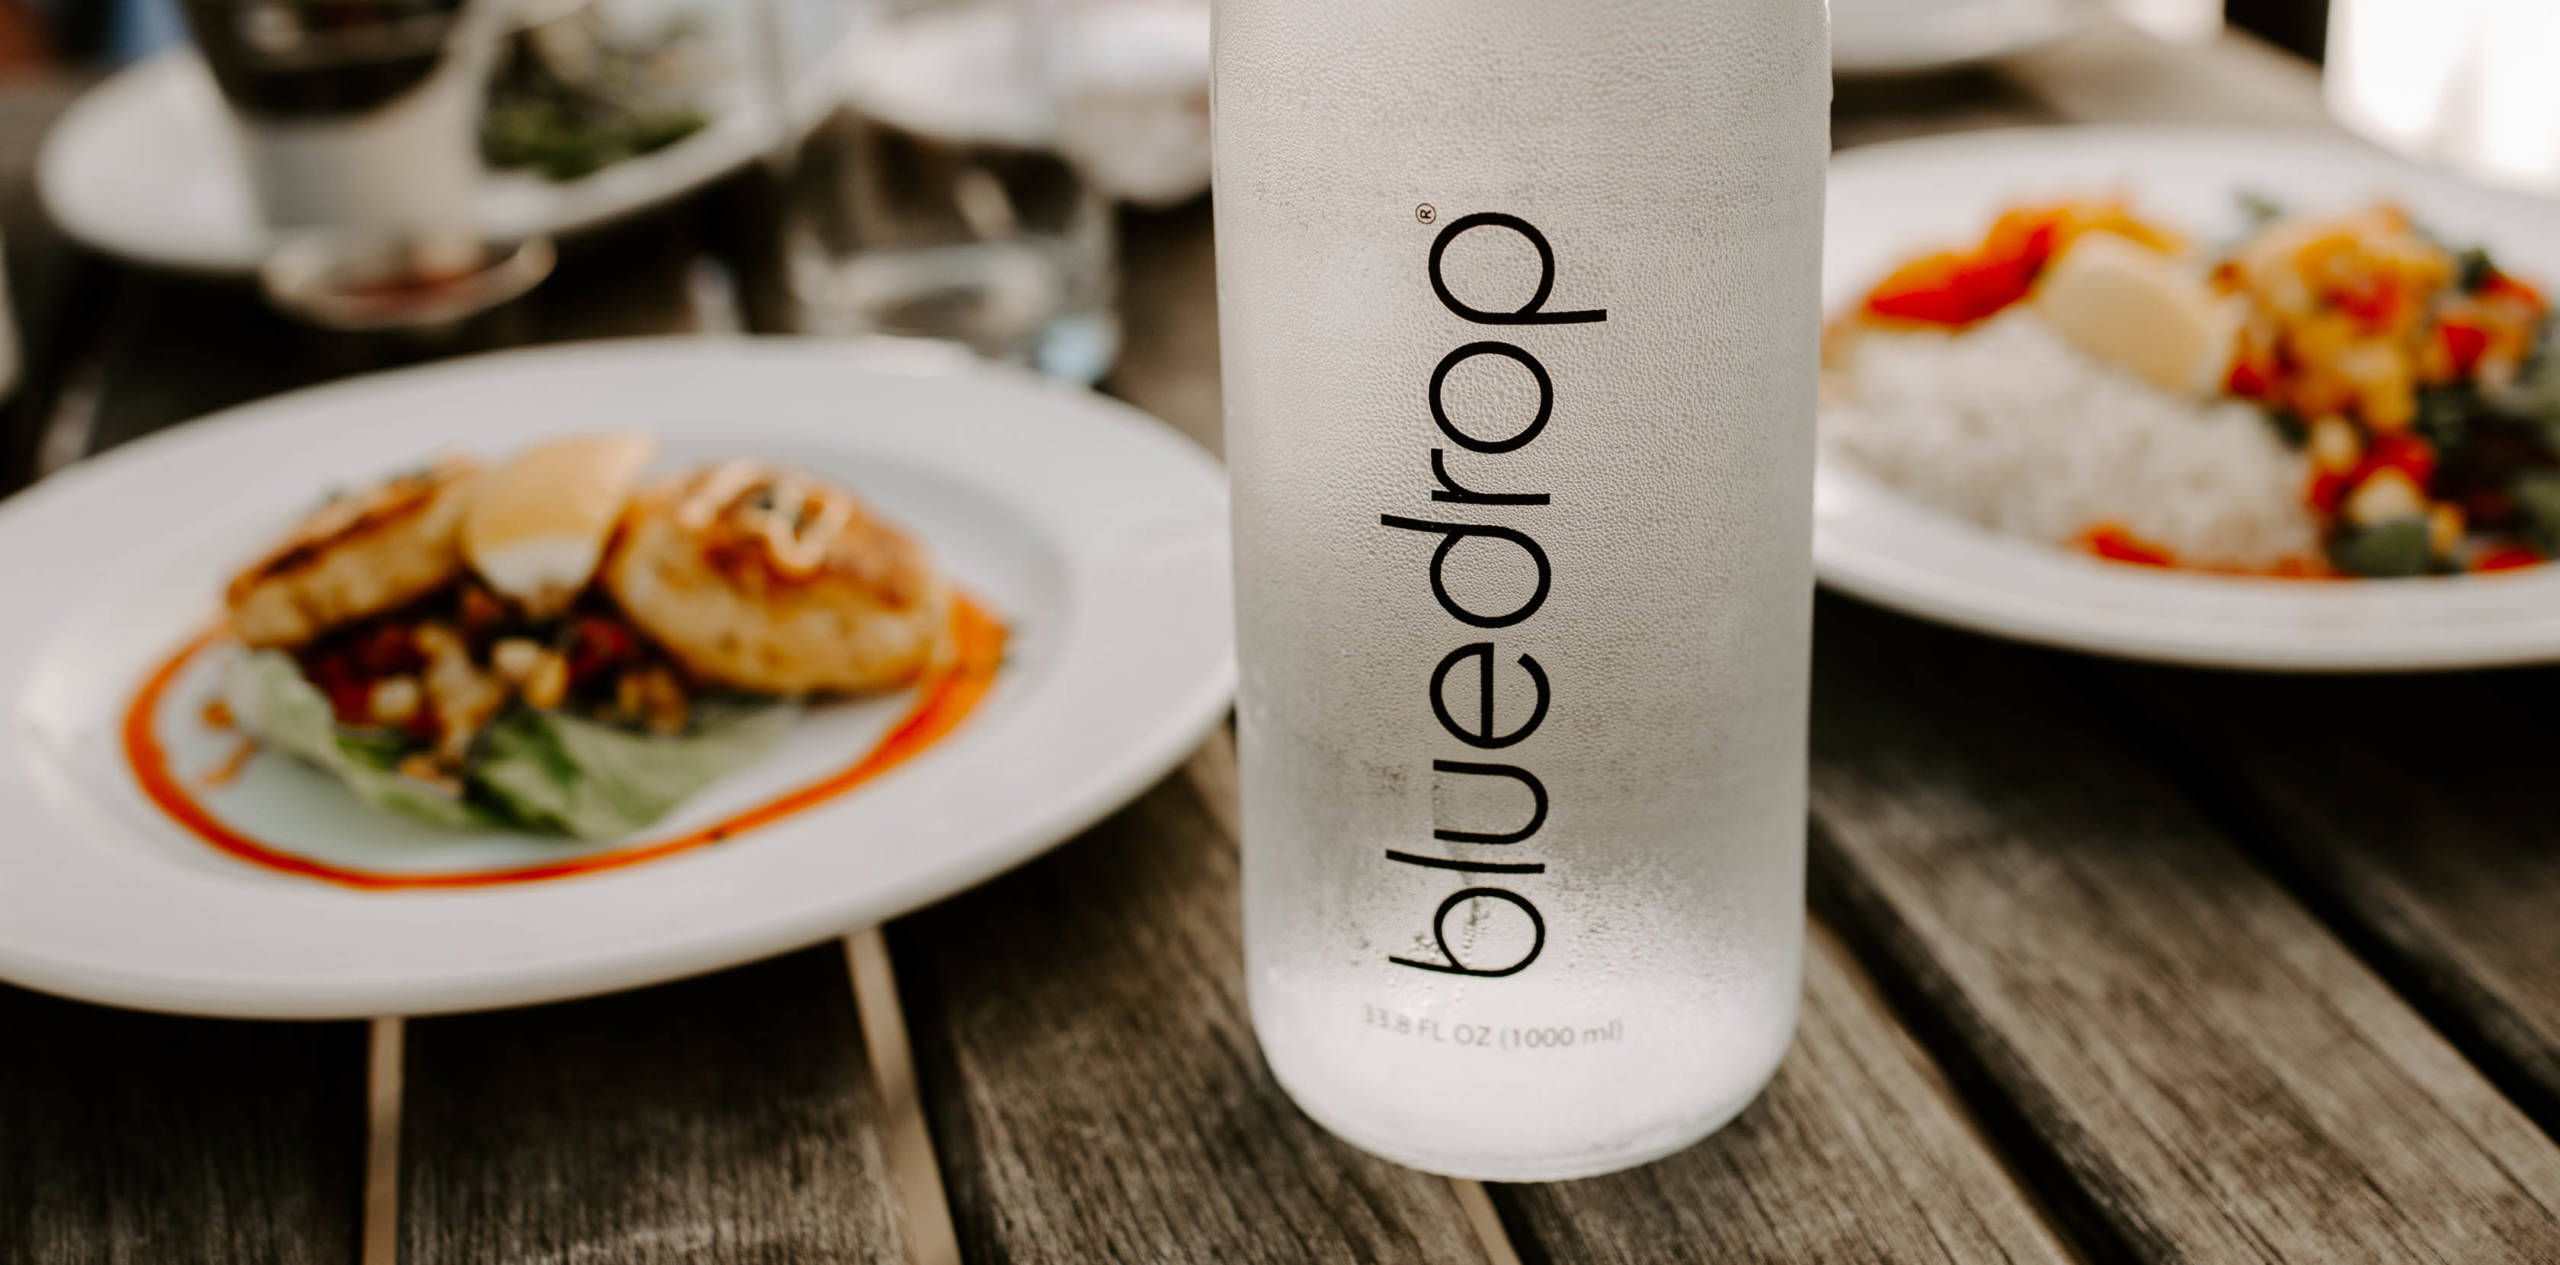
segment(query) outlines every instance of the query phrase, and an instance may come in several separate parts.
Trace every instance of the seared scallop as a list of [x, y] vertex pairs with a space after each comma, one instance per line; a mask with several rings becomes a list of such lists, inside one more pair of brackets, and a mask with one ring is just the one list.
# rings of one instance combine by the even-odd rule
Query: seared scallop
[[909, 684], [934, 660], [947, 620], [950, 592], [923, 549], [913, 539], [872, 517], [849, 492], [811, 478], [747, 462], [728, 462], [646, 489], [633, 500], [602, 570], [602, 582], [629, 618], [700, 681], [763, 693], [863, 692]]
[[398, 475], [369, 490], [336, 496], [297, 526], [280, 544], [231, 580], [226, 594], [233, 632], [251, 648], [295, 648], [336, 627], [404, 606], [454, 582], [464, 569], [459, 536], [477, 466], [467, 458], [451, 457], [419, 470]]

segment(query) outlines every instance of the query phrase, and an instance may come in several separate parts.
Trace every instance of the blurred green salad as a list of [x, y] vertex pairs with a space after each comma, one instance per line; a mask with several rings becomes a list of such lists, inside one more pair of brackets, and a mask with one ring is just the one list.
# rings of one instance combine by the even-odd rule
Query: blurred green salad
[[494, 169], [528, 169], [556, 181], [575, 180], [629, 158], [661, 150], [701, 130], [709, 120], [698, 102], [704, 30], [699, 17], [681, 16], [642, 36], [613, 31], [593, 4], [524, 31], [509, 40], [494, 74], [481, 133], [483, 157]]
[[329, 700], [288, 653], [261, 650], [233, 662], [225, 682], [224, 702], [243, 729], [336, 777], [369, 805], [432, 824], [456, 827], [503, 827], [589, 839], [621, 838], [649, 824], [707, 785], [757, 759], [791, 727], [799, 710], [790, 704], [699, 704], [682, 734], [654, 734], [580, 718], [563, 711], [514, 706], [479, 735], [458, 785], [446, 788], [403, 774], [398, 766], [413, 747], [399, 732], [340, 724]]

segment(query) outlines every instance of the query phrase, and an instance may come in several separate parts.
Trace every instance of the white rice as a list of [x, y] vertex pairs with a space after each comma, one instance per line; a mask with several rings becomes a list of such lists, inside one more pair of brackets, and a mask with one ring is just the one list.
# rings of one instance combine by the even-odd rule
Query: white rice
[[2174, 397], [2069, 345], [2029, 309], [2019, 308], [1958, 336], [1930, 333], [1871, 334], [1857, 344], [1850, 367], [1821, 412], [1825, 447], [1911, 496], [1994, 529], [2056, 543], [2069, 543], [2100, 524], [2121, 527], [2143, 542], [2165, 548], [2183, 565], [2254, 570], [2319, 556], [2320, 524], [2304, 502], [2308, 465], [2255, 407], [2231, 400], [2202, 405]]

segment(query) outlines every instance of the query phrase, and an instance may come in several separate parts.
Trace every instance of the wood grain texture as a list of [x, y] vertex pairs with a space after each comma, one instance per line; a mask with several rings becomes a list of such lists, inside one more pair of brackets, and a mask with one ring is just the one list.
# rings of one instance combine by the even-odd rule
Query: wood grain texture
[[1923, 626], [1840, 601], [1824, 602], [1819, 615], [1813, 769], [1817, 875], [1889, 982], [1918, 1000], [1967, 1078], [1993, 1088], [2053, 1168], [2058, 1203], [2140, 1261], [2521, 1263], [2560, 1260], [2560, 1149], [2232, 843], [2073, 690], [2070, 662]]
[[899, 1192], [909, 1265], [960, 1265], [958, 1245], [915, 1074], [913, 1051], [884, 934], [877, 925], [846, 936], [843, 945], [881, 1111], [876, 1127], [887, 1149], [888, 1165]]
[[1111, 392], [1166, 421], [1213, 453], [1223, 453], [1214, 251], [1211, 207], [1205, 196], [1165, 210], [1125, 210], [1119, 219], [1123, 232], [1120, 309], [1126, 350], [1105, 386]]
[[364, 1030], [361, 1024], [300, 1025], [187, 1019], [104, 1009], [0, 986], [0, 1260], [8, 1265], [145, 1265], [245, 1262], [341, 1265], [355, 1253], [361, 1188]]
[[107, 280], [106, 319], [113, 330], [101, 380], [92, 448], [97, 451], [191, 418], [298, 387], [482, 352], [580, 339], [689, 332], [699, 325], [690, 273], [705, 254], [694, 207], [685, 203], [566, 242], [555, 274], [527, 297], [444, 332], [337, 333], [309, 328], [273, 310], [249, 282], [152, 274], [119, 266]]
[[402, 1165], [404, 1259], [413, 1262], [720, 1262], [898, 1262], [906, 1260], [896, 1193], [877, 1126], [880, 1117], [840, 947], [831, 944], [749, 967], [630, 993], [526, 1010], [409, 1021]]
[[2560, 1136], [2560, 779], [2553, 778], [2550, 715], [2560, 700], [2560, 678], [2547, 671], [2364, 679], [2258, 677], [2127, 668], [2108, 673], [2109, 691], [2126, 714], [2137, 715], [2186, 780], [2283, 877], [2479, 1062], [2550, 1131]]
[[370, 1020], [366, 1057], [366, 1137], [359, 1265], [397, 1265], [400, 1242], [400, 1155], [405, 1094], [405, 1020], [400, 1016], [387, 1016]]
[[1236, 845], [1217, 799], [1232, 804], [1232, 749], [1221, 735], [1178, 774], [1052, 856], [891, 927], [927, 1101], [966, 1259], [975, 1262], [1481, 1262], [1476, 1240], [1449, 1183], [1366, 1156], [1331, 1138], [1288, 1103], [1260, 1060], [1242, 998]]
[[1876, 79], [1848, 79], [1835, 82], [1832, 115], [1832, 142], [1835, 149], [1933, 135], [1993, 128], [2050, 124], [2062, 119], [2029, 88], [1994, 68], [1976, 67], [1944, 74]]
[[38, 450], [67, 375], [93, 357], [104, 313], [99, 291], [108, 265], [73, 246], [42, 210], [31, 177], [41, 138], [87, 82], [47, 77], [0, 86], [0, 225], [6, 229], [7, 296], [19, 351], [19, 378], [0, 403], [0, 497], [38, 476]]
[[1524, 1260], [1534, 1262], [1873, 1262], [1879, 1265], [2045, 1265], [2070, 1258], [1964, 1114], [1933, 1065], [1910, 1041], [1833, 936], [1818, 923], [1808, 947], [1806, 1000], [1794, 1047], [1769, 1089], [1732, 1124], [1689, 1151], [1629, 1172], [1584, 1181], [1498, 1188]]

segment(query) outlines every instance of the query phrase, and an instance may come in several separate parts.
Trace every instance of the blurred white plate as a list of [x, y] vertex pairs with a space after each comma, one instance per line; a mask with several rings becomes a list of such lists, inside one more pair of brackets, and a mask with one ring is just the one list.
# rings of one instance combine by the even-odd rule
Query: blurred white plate
[[[0, 634], [0, 978], [60, 994], [156, 1010], [258, 1017], [362, 1016], [503, 1006], [633, 986], [780, 952], [912, 910], [1022, 862], [1096, 820], [1164, 774], [1223, 716], [1233, 685], [1224, 480], [1212, 459], [1159, 423], [1100, 397], [927, 349], [829, 341], [663, 339], [511, 353], [350, 381], [261, 402], [118, 449], [0, 504], [0, 589], [24, 595]], [[199, 841], [145, 797], [121, 751], [118, 718], [149, 670], [216, 614], [224, 574], [328, 488], [361, 483], [450, 447], [496, 455], [546, 433], [609, 428], [657, 435], [672, 461], [764, 456], [843, 481], [915, 533], [1009, 629], [1004, 662], [981, 706], [944, 740], [849, 795], [695, 850], [589, 875], [443, 890], [363, 890], [250, 865]], [[407, 869], [419, 847], [576, 851], [577, 843], [420, 838], [421, 828], [363, 811], [332, 781], [268, 754], [251, 777], [203, 795], [224, 818], [339, 838], [310, 848]], [[802, 767], [837, 768], [855, 751], [836, 730], [877, 728], [858, 703], [806, 720], [760, 765], [714, 787], [642, 837], [683, 832]]]
[[[1816, 475], [1816, 563], [1823, 582], [1889, 607], [1987, 633], [2119, 656], [2228, 668], [2318, 671], [2443, 669], [2560, 660], [2560, 564], [2500, 574], [2365, 581], [2294, 581], [2192, 574], [2107, 562], [2060, 547], [1996, 533], [1907, 498], [1846, 462], [1825, 456]], [[2395, 198], [2450, 241], [2485, 243], [2504, 265], [2530, 278], [2560, 282], [2560, 203], [2482, 191], [2323, 131], [2055, 128], [1978, 133], [1857, 148], [1834, 159], [1828, 203], [1823, 295], [1828, 312], [1850, 304], [1905, 255], [1976, 238], [2004, 205], [2041, 196], [2124, 190], [2150, 212], [2204, 240], [2236, 235], [2245, 223], [2236, 194], [2256, 191], [2297, 209], [2343, 209], [2374, 198]]]
[[[247, 181], [239, 139], [205, 65], [191, 49], [148, 59], [113, 76], [74, 104], [47, 135], [39, 156], [36, 182], [46, 210], [67, 233], [95, 249], [144, 264], [200, 273], [254, 273], [273, 244]], [[699, 97], [710, 123], [681, 142], [563, 183], [525, 172], [489, 172], [476, 198], [482, 226], [498, 238], [573, 232], [641, 211], [711, 182], [748, 162], [772, 142], [771, 106], [754, 77], [753, 5], [695, 0], [606, 0], [615, 21], [644, 29], [674, 14], [692, 14], [705, 24], [703, 57], [713, 70]], [[786, 0], [787, 42], [795, 57], [793, 113], [805, 121], [831, 102], [852, 32], [854, 7], [834, 0]]]
[[2076, 18], [2075, 8], [2089, 0], [1831, 0], [1831, 28], [1834, 73], [1850, 76], [1917, 73], [1951, 68], [2023, 52], [2050, 43], [2070, 30]]

